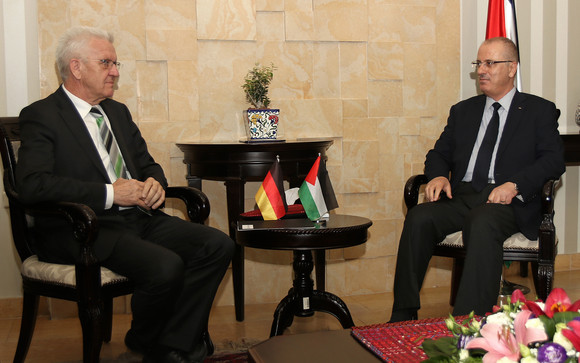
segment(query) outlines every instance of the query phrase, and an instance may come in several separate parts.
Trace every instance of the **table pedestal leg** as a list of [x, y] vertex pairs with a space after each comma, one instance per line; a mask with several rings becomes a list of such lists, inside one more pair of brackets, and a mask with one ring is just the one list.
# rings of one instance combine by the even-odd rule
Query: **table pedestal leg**
[[[236, 234], [237, 223], [239, 216], [243, 211], [244, 205], [244, 186], [245, 182], [242, 180], [229, 180], [225, 182], [228, 210], [229, 235], [235, 242]], [[244, 247], [236, 243], [235, 252], [232, 261], [232, 272], [234, 296], [235, 313], [237, 321], [244, 321], [244, 297], [245, 293], [244, 288]]]
[[313, 281], [311, 275], [313, 268], [312, 251], [294, 251], [294, 259], [293, 266], [295, 273], [295, 277], [292, 288], [287, 296], [279, 303], [274, 314], [274, 320], [271, 329], [270, 337], [282, 334], [285, 328], [289, 327], [292, 323], [294, 316], [311, 316], [316, 311], [326, 312], [336, 317], [344, 328], [349, 328], [355, 325], [346, 304], [337, 296], [325, 291], [313, 290]]

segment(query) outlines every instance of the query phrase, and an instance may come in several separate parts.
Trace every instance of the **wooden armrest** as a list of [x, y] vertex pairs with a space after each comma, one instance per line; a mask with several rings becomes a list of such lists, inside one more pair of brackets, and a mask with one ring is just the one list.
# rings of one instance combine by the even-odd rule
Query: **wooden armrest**
[[189, 219], [193, 222], [202, 223], [209, 217], [210, 211], [210, 205], [209, 200], [205, 194], [198, 189], [191, 187], [187, 187], [168, 187], [166, 190], [166, 198], [177, 198], [182, 200], [185, 204]]
[[418, 174], [410, 177], [407, 181], [404, 188], [404, 197], [405, 203], [408, 209], [410, 209], [418, 204], [418, 200], [420, 187], [428, 182], [426, 175], [422, 174]]
[[551, 179], [546, 182], [543, 187], [541, 197], [542, 195], [542, 214], [554, 214], [554, 198], [555, 190], [559, 183], [559, 179]]
[[557, 252], [557, 240], [555, 236], [555, 227], [553, 222], [554, 212], [554, 197], [555, 189], [559, 183], [559, 180], [552, 180], [547, 181], [544, 185], [542, 191], [542, 219], [539, 230], [538, 242], [539, 254], [539, 261], [553, 261]]

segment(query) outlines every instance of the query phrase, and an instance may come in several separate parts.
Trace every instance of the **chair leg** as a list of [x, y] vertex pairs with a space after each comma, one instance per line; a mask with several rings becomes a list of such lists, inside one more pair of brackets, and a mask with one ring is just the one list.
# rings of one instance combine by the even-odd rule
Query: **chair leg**
[[454, 258], [452, 272], [451, 287], [449, 305], [454, 306], [456, 299], [458, 291], [460, 281], [463, 270], [464, 264], [464, 258]]
[[104, 310], [102, 301], [98, 300], [96, 301], [84, 302], [78, 302], [78, 311], [82, 329], [83, 339], [83, 363], [98, 363], [104, 334], [103, 330], [104, 324], [103, 320]]
[[24, 362], [30, 345], [35, 326], [38, 311], [39, 299], [38, 295], [27, 293], [29, 292], [24, 291], [23, 296], [23, 308], [19, 338], [16, 351], [13, 362], [16, 363], [20, 363]]
[[528, 261], [520, 261], [520, 276], [523, 277], [527, 277], [528, 275]]
[[534, 284], [537, 296], [543, 301], [546, 301], [547, 297], [551, 291], [553, 286], [554, 272], [554, 264], [545, 264], [534, 262], [532, 264], [532, 269]]
[[102, 340], [107, 343], [111, 341], [112, 332], [113, 316], [113, 298], [105, 298], [103, 304], [104, 302], [104, 310], [102, 324], [103, 324], [102, 329]]

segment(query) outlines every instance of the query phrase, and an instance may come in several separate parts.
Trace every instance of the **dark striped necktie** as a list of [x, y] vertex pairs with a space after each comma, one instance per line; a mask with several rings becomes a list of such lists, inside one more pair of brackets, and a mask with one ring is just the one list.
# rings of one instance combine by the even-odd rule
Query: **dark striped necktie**
[[491, 118], [486, 130], [485, 135], [479, 150], [474, 168], [472, 180], [472, 187], [478, 192], [484, 189], [484, 188], [489, 182], [488, 178], [493, 151], [497, 140], [499, 128], [499, 115], [498, 111], [501, 106], [497, 101], [492, 105], [494, 109], [492, 118]]
[[96, 120], [99, 129], [99, 133], [106, 149], [110, 157], [111, 163], [113, 167], [115, 174], [117, 178], [123, 178], [127, 179], [127, 170], [119, 148], [117, 143], [110, 129], [104, 119], [104, 117], [99, 109], [95, 107], [91, 107], [90, 113]]

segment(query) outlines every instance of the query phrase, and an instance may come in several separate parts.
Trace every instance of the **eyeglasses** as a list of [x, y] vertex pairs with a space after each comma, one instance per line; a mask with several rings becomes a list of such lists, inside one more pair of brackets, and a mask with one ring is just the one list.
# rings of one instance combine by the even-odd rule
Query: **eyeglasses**
[[119, 69], [121, 68], [122, 64], [119, 62], [108, 59], [91, 59], [99, 62], [103, 69], [109, 69], [114, 65]]
[[494, 64], [503, 63], [510, 63], [514, 61], [508, 60], [499, 61], [489, 60], [482, 61], [476, 60], [478, 61], [473, 61], [471, 64], [474, 69], [477, 69], [483, 65], [488, 66], [486, 67], [491, 68]]

